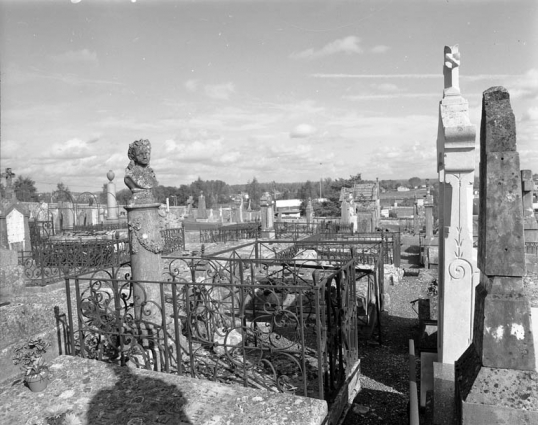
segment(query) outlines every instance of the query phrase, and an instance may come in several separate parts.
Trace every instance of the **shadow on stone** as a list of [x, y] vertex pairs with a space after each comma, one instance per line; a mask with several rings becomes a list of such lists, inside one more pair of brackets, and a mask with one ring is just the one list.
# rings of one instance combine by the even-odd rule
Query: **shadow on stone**
[[184, 405], [188, 402], [176, 385], [171, 385], [158, 378], [132, 373], [128, 367], [109, 365], [110, 373], [116, 375], [114, 386], [102, 389], [92, 398], [89, 404], [87, 414], [87, 423], [91, 425], [119, 424], [123, 423], [131, 425], [150, 423], [171, 423], [183, 425], [192, 424], [184, 411]]

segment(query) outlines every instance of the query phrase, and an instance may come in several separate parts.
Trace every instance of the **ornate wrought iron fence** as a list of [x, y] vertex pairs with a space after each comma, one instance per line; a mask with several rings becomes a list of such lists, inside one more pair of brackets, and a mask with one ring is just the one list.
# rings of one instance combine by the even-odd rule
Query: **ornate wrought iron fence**
[[30, 241], [32, 249], [39, 244], [42, 240], [46, 240], [50, 237], [55, 235], [54, 223], [53, 220], [42, 221], [38, 220], [30, 220], [28, 224], [29, 224], [30, 237]]
[[[308, 396], [332, 401], [358, 359], [358, 341], [356, 308], [355, 259], [339, 267], [327, 267], [314, 273], [302, 263], [263, 259], [211, 258], [181, 257], [168, 259], [169, 265], [164, 280], [160, 282], [137, 282], [121, 277], [121, 270], [96, 272], [90, 277], [66, 277], [67, 300], [71, 300], [71, 289], [74, 285], [76, 293], [76, 307], [68, 301], [68, 317], [70, 332], [71, 352], [81, 356], [123, 363], [155, 370], [188, 375], [195, 377]], [[135, 299], [134, 294], [152, 294], [154, 285], [159, 288], [157, 299]]]
[[119, 230], [128, 228], [126, 220], [125, 222], [120, 222], [116, 224], [105, 224], [103, 223], [91, 225], [73, 225], [73, 231], [80, 232], [87, 232], [106, 231]]
[[178, 250], [185, 250], [185, 234], [184, 229], [182, 226], [181, 228], [169, 229], [161, 230], [161, 234], [164, 240], [164, 244], [163, 255], [168, 255]]
[[200, 243], [223, 243], [241, 240], [242, 239], [254, 239], [259, 237], [261, 225], [257, 222], [252, 222], [219, 227], [216, 229], [200, 229]]
[[278, 239], [296, 239], [317, 233], [319, 225], [314, 223], [294, 222], [290, 222], [283, 221], [274, 223], [275, 237]]
[[62, 279], [64, 276], [88, 273], [94, 270], [110, 267], [118, 267], [129, 260], [129, 245], [127, 241], [95, 239], [82, 241], [64, 240], [42, 240], [39, 244], [35, 244], [32, 251], [19, 251], [19, 264], [23, 266], [26, 280], [29, 284], [43, 286]]

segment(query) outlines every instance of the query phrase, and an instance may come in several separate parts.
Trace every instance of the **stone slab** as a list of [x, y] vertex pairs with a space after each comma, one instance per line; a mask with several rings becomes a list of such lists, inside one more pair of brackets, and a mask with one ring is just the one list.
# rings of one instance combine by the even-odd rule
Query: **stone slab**
[[507, 424], [529, 425], [538, 423], [538, 373], [534, 371], [523, 371], [482, 367], [475, 380], [472, 388], [465, 400], [462, 400], [462, 424], [477, 425]]
[[116, 366], [99, 361], [67, 356], [59, 356], [51, 363], [52, 379], [47, 389], [40, 393], [32, 393], [20, 383], [13, 385], [6, 383], [0, 387], [0, 401], [2, 420], [10, 425], [48, 423], [61, 416], [76, 417], [81, 425], [145, 424], [164, 423], [178, 425], [218, 425], [222, 424], [247, 425], [259, 424], [264, 425], [318, 425], [324, 422], [328, 412], [327, 403], [322, 400], [223, 384], [170, 374]]
[[433, 363], [434, 377], [434, 425], [456, 425], [455, 408], [455, 398], [454, 394], [455, 388], [454, 386], [455, 378], [454, 364], [448, 364], [436, 362]]

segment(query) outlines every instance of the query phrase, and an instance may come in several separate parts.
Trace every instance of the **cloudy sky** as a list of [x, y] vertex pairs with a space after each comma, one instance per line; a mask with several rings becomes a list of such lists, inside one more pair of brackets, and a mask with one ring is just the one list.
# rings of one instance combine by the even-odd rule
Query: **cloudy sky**
[[39, 191], [49, 191], [62, 181], [75, 191], [100, 191], [109, 169], [116, 173], [119, 190], [126, 165], [128, 143], [144, 137], [152, 142], [152, 164], [160, 184], [178, 186], [197, 179], [221, 179], [230, 184], [245, 183], [255, 177], [260, 181], [290, 182], [342, 177], [362, 173], [363, 178], [382, 179], [436, 176], [435, 151], [439, 103], [443, 87], [443, 46], [458, 44], [461, 53], [460, 86], [470, 105], [471, 120], [479, 129], [481, 93], [491, 86], [502, 85], [509, 89], [517, 121], [518, 145], [523, 167], [538, 169], [538, 2], [534, 0], [395, 0], [356, 1], [256, 0], [245, 1], [117, 0], [0, 0], [1, 86], [1, 168], [11, 167], [16, 174], [34, 178]]

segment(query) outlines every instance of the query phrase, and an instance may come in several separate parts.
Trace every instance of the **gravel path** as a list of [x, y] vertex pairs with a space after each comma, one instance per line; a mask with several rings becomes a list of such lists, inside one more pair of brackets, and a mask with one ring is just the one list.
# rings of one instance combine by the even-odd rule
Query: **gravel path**
[[[418, 277], [405, 276], [400, 284], [389, 286], [386, 290], [390, 297], [390, 303], [386, 312], [382, 312], [382, 344], [362, 341], [359, 350], [359, 355], [361, 359], [361, 391], [357, 396], [342, 425], [371, 425], [376, 424], [393, 425], [408, 424], [407, 406], [409, 398], [409, 340], [415, 337], [418, 332], [418, 317], [410, 302], [420, 297], [426, 297], [426, 292], [428, 285], [437, 274], [437, 270], [426, 270], [422, 268]], [[417, 267], [418, 259], [418, 240], [408, 237], [402, 240], [402, 265], [404, 269]]]

